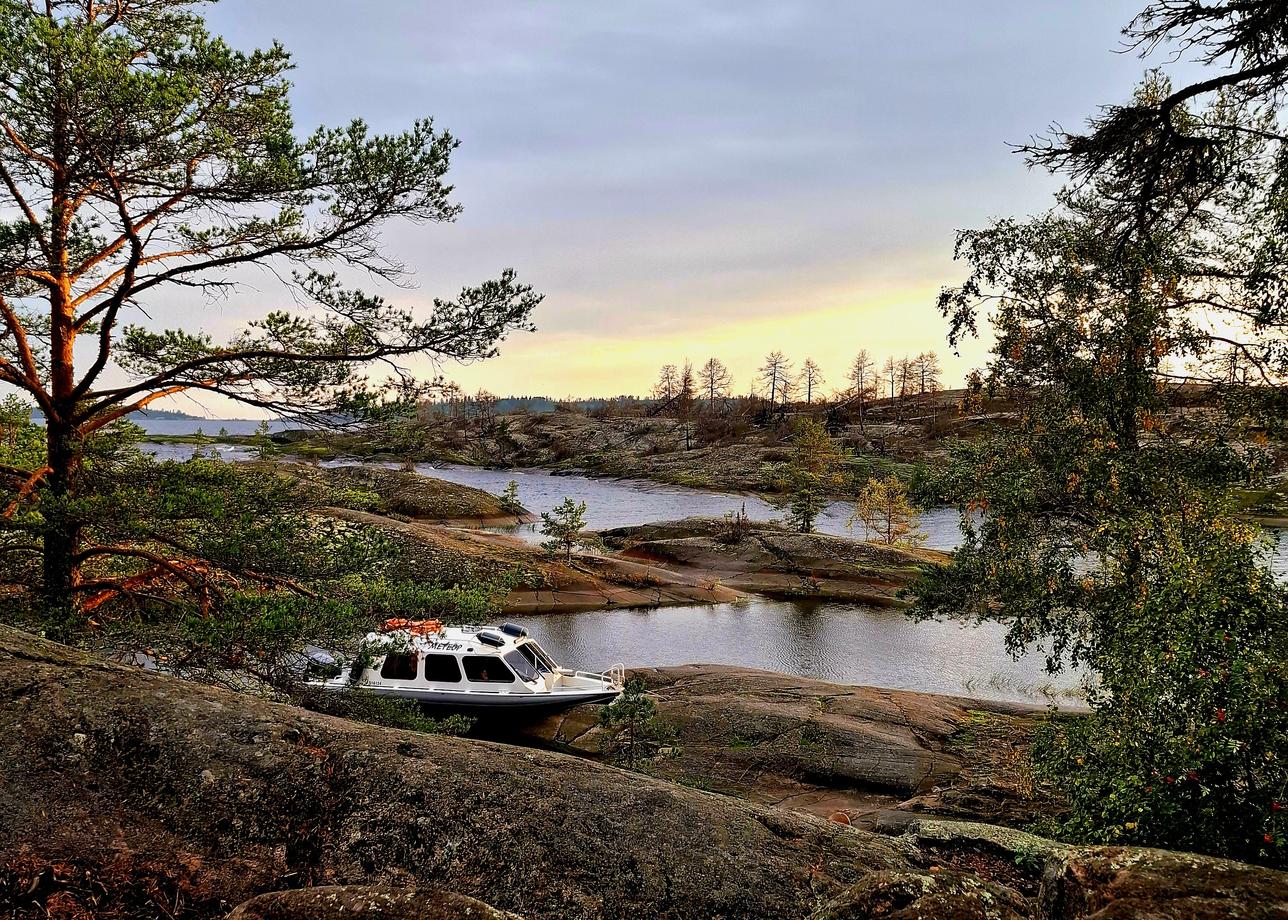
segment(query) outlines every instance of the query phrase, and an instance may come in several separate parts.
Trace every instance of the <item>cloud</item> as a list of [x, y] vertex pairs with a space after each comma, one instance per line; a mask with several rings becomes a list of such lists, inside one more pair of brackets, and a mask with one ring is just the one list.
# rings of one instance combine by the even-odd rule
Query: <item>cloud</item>
[[[885, 354], [947, 348], [934, 294], [963, 273], [950, 261], [954, 232], [996, 216], [1044, 208], [1055, 183], [1026, 169], [1006, 147], [1056, 121], [1075, 125], [1100, 104], [1125, 97], [1144, 64], [1114, 52], [1118, 29], [1135, 13], [1138, 0], [1063, 5], [1019, 0], [926, 0], [912, 5], [842, 0], [470, 0], [387, 0], [377, 6], [338, 0], [225, 0], [209, 9], [212, 26], [242, 48], [279, 39], [297, 56], [294, 97], [300, 129], [361, 116], [380, 130], [394, 130], [427, 113], [463, 140], [451, 175], [465, 214], [455, 226], [389, 226], [383, 238], [392, 255], [417, 270], [417, 290], [385, 292], [398, 301], [424, 303], [512, 266], [547, 296], [536, 318], [541, 331], [507, 345], [500, 360], [458, 372], [462, 382], [499, 391], [591, 394], [645, 389], [659, 361], [724, 352], [745, 382], [759, 354], [776, 346], [840, 366], [857, 346]], [[284, 301], [267, 280], [222, 304], [213, 324], [224, 330]], [[948, 369], [956, 377], [984, 357], [979, 347]]]

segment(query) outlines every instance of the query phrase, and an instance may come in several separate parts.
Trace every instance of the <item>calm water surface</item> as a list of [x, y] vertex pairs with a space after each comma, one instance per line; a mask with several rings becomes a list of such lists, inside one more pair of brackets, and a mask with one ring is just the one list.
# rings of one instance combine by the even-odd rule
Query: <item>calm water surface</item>
[[[630, 666], [658, 666], [700, 662], [740, 665], [836, 682], [1018, 701], [1076, 705], [1080, 674], [1046, 675], [1044, 655], [1038, 650], [1015, 661], [1005, 652], [999, 625], [967, 626], [955, 623], [913, 623], [899, 612], [838, 603], [798, 603], [755, 598], [744, 604], [618, 610], [537, 616], [519, 620], [565, 665], [598, 670], [620, 660]], [[599, 479], [576, 475], [554, 475], [544, 470], [490, 470], [464, 466], [420, 464], [417, 472], [499, 494], [512, 479], [518, 483], [521, 503], [535, 513], [552, 509], [566, 497], [587, 503], [587, 523], [596, 530], [699, 515], [719, 517], [744, 508], [752, 519], [773, 520], [781, 514], [758, 497], [710, 492], [641, 481]], [[927, 546], [950, 551], [961, 542], [956, 511], [942, 507], [922, 516], [921, 528], [928, 534]], [[821, 517], [817, 525], [822, 532], [845, 535], [849, 509], [837, 503]], [[1280, 575], [1288, 578], [1288, 536], [1280, 531], [1273, 562]], [[159, 457], [181, 459], [192, 454], [191, 445], [151, 445]], [[217, 455], [232, 460], [249, 454], [242, 449], [213, 447]], [[514, 530], [522, 539], [540, 541], [534, 525]]]
[[1080, 704], [1080, 675], [1067, 673], [1052, 677], [1044, 672], [1044, 657], [1036, 653], [1014, 661], [1004, 650], [1001, 629], [994, 624], [974, 628], [952, 623], [912, 623], [900, 612], [842, 604], [775, 601], [761, 598], [746, 604], [604, 611], [526, 617], [518, 620], [562, 665], [598, 670], [620, 661], [629, 666], [662, 666], [699, 662], [738, 665], [836, 682], [1035, 703]]
[[[420, 464], [415, 468], [422, 474], [482, 489], [499, 495], [513, 479], [518, 484], [520, 503], [535, 513], [549, 511], [568, 497], [587, 503], [586, 521], [591, 529], [604, 529], [699, 516], [719, 518], [744, 508], [752, 520], [780, 520], [782, 513], [757, 496], [713, 492], [636, 480], [599, 479], [580, 475], [557, 475], [537, 469], [491, 470], [465, 466]], [[940, 508], [923, 515], [920, 527], [927, 535], [926, 547], [949, 550], [961, 542], [957, 513], [951, 508]], [[835, 502], [816, 521], [818, 531], [829, 534], [862, 536], [862, 528], [852, 534], [845, 525], [853, 509]], [[542, 539], [534, 524], [512, 529], [520, 537], [537, 543]]]
[[149, 454], [162, 461], [172, 460], [183, 461], [190, 459], [198, 452], [205, 456], [228, 461], [251, 459], [255, 452], [251, 449], [237, 445], [215, 444], [200, 446], [183, 443], [172, 444], [168, 443], [142, 442], [139, 446], [142, 451]]
[[[591, 529], [604, 529], [698, 516], [720, 517], [744, 509], [753, 520], [779, 520], [782, 514], [759, 497], [686, 488], [639, 480], [600, 479], [579, 475], [556, 475], [541, 469], [494, 470], [460, 465], [416, 464], [418, 473], [500, 494], [513, 479], [518, 485], [521, 504], [535, 513], [551, 510], [567, 497], [587, 503], [586, 521]], [[957, 511], [945, 507], [922, 513], [919, 526], [927, 534], [926, 547], [951, 551], [962, 541]], [[835, 502], [817, 520], [817, 529], [825, 534], [863, 536], [846, 529], [851, 507]], [[1271, 568], [1282, 578], [1288, 579], [1288, 530], [1270, 531], [1273, 543], [1269, 551]], [[194, 445], [145, 443], [140, 446], [160, 459], [185, 460], [193, 455]], [[226, 445], [208, 445], [200, 449], [206, 454], [228, 460], [249, 459], [254, 453], [248, 448]], [[534, 523], [501, 529], [537, 544], [543, 540]], [[357, 461], [332, 461], [326, 465], [342, 465]], [[374, 464], [397, 469], [397, 463]], [[213, 420], [210, 427], [217, 432], [219, 420]]]
[[[415, 468], [422, 474], [500, 494], [511, 480], [517, 482], [521, 504], [535, 513], [551, 510], [567, 497], [587, 503], [586, 521], [591, 529], [606, 529], [695, 516], [720, 517], [744, 508], [752, 520], [778, 520], [783, 514], [758, 497], [683, 488], [639, 480], [598, 479], [579, 475], [556, 475], [540, 469], [491, 470], [468, 466], [420, 464]], [[957, 510], [943, 506], [921, 514], [919, 527], [927, 536], [925, 547], [950, 551], [960, 545], [962, 538]], [[863, 537], [862, 528], [852, 531], [845, 527], [853, 506], [838, 502], [831, 505], [816, 521], [818, 531], [834, 535]], [[1274, 542], [1271, 552], [1271, 568], [1283, 578], [1288, 578], [1288, 530], [1270, 531]], [[502, 528], [533, 543], [543, 540], [535, 523], [517, 528]]]

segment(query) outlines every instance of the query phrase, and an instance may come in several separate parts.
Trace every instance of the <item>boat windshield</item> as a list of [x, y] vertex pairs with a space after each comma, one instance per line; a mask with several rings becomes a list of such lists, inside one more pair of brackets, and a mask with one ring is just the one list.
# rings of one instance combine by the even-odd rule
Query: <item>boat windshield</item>
[[539, 677], [539, 672], [529, 657], [520, 653], [522, 649], [508, 652], [501, 657], [524, 681], [536, 681]]
[[535, 642], [529, 641], [517, 647], [517, 651], [535, 668], [541, 673], [547, 674], [557, 670], [557, 666]]

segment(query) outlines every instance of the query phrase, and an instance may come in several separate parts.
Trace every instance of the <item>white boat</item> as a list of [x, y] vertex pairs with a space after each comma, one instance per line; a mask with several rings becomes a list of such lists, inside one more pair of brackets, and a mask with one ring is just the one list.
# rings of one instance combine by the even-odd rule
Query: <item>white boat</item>
[[526, 628], [508, 623], [498, 626], [445, 626], [435, 621], [397, 621], [386, 622], [384, 630], [366, 635], [362, 653], [346, 668], [328, 656], [311, 656], [315, 671], [324, 674], [311, 682], [327, 690], [341, 691], [359, 687], [380, 694], [415, 700], [425, 708], [473, 714], [538, 714], [590, 703], [612, 702], [623, 690], [625, 675], [622, 663], [598, 674], [560, 667], [527, 633]]

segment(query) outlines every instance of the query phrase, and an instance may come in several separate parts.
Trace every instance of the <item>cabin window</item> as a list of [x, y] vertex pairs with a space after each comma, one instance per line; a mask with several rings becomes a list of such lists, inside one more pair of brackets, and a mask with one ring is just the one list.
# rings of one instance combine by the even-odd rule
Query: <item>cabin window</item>
[[381, 678], [391, 680], [415, 680], [417, 675], [417, 664], [418, 656], [414, 651], [407, 653], [391, 653], [386, 656], [380, 670]]
[[446, 654], [426, 654], [425, 659], [425, 680], [433, 682], [459, 682], [461, 678], [461, 669], [455, 656]]
[[463, 660], [465, 674], [469, 681], [474, 682], [497, 683], [511, 683], [515, 680], [514, 675], [504, 662], [498, 657], [486, 656], [465, 656]]
[[523, 680], [528, 681], [538, 680], [539, 674], [537, 670], [529, 659], [516, 650], [506, 653], [503, 658]]
[[[533, 643], [527, 643], [517, 647], [518, 653], [539, 673], [549, 673], [554, 669], [551, 664]], [[523, 672], [519, 671], [522, 677]]]

